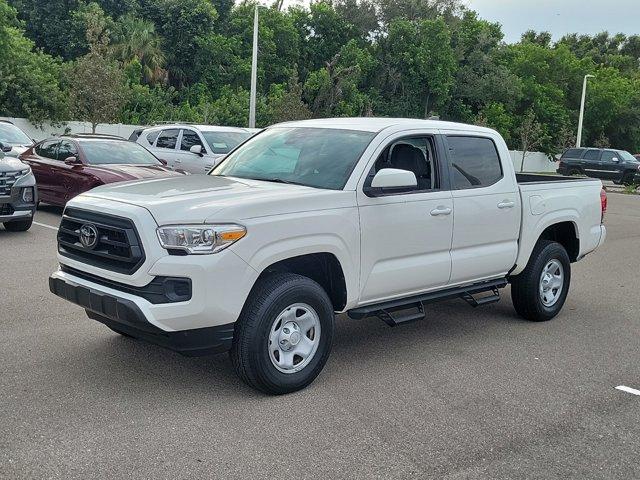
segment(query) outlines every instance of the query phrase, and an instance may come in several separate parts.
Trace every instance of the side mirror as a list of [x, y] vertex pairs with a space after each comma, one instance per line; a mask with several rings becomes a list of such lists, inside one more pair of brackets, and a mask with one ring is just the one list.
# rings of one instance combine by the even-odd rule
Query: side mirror
[[620, 161], [617, 157], [613, 157], [612, 160], [615, 163], [619, 163]]
[[203, 149], [202, 145], [192, 145], [189, 150], [190, 152], [201, 156], [203, 155], [202, 152]]
[[82, 164], [79, 159], [75, 156], [68, 156], [64, 161], [65, 164], [70, 165], [80, 165]]
[[365, 193], [369, 196], [376, 196], [389, 193], [400, 193], [413, 190], [417, 187], [417, 179], [413, 172], [406, 170], [390, 168], [386, 168], [378, 171], [372, 180], [370, 187], [365, 188]]
[[6, 153], [11, 151], [13, 146], [5, 144], [1, 142], [0, 143], [0, 149], [1, 151]]

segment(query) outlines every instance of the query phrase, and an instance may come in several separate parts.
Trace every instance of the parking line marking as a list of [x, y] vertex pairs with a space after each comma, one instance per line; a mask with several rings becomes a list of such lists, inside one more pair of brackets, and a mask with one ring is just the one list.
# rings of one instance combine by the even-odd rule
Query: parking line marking
[[34, 221], [33, 224], [43, 227], [48, 228], [53, 230], [58, 231], [58, 227], [56, 227], [49, 225], [37, 222]]
[[618, 386], [616, 386], [615, 389], [629, 393], [635, 395], [640, 396], [640, 390], [635, 389], [622, 385]]

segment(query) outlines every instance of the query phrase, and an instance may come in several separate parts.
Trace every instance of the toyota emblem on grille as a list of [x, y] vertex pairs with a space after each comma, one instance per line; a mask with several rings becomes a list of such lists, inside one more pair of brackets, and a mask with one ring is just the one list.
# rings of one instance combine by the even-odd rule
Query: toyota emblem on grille
[[80, 243], [86, 248], [93, 249], [98, 242], [98, 233], [97, 229], [94, 225], [90, 224], [83, 224], [80, 229]]

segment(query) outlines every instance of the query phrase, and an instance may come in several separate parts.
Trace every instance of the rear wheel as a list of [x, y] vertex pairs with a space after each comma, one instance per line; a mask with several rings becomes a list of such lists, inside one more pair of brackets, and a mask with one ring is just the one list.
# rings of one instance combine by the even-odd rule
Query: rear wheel
[[29, 219], [17, 221], [5, 222], [3, 225], [7, 231], [15, 232], [19, 232], [26, 231], [30, 229], [32, 225], [33, 219], [31, 216]]
[[579, 176], [583, 173], [578, 169], [570, 169], [568, 172], [568, 176]]
[[318, 376], [327, 361], [333, 340], [334, 324], [333, 306], [324, 289], [314, 281], [306, 277], [288, 273], [278, 273], [261, 279], [252, 291], [236, 325], [230, 356], [236, 371], [242, 380], [252, 387], [269, 394], [285, 394], [304, 388]]
[[529, 262], [523, 272], [511, 279], [511, 294], [514, 307], [517, 313], [523, 318], [533, 321], [548, 321], [557, 315], [563, 307], [569, 289], [571, 272], [570, 267], [570, 259], [564, 247], [556, 242], [548, 240], [540, 240], [536, 245], [531, 255]]

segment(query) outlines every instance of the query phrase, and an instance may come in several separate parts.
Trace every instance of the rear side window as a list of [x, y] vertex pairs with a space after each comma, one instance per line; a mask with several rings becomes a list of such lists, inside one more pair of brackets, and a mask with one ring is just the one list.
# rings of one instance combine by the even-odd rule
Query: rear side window
[[457, 189], [464, 189], [490, 186], [500, 180], [503, 175], [500, 159], [494, 142], [490, 138], [455, 136], [447, 136], [451, 158], [451, 166], [452, 188]]
[[152, 131], [146, 135], [146, 138], [149, 144], [152, 145], [154, 145], [153, 144], [157, 138], [160, 132], [161, 131]]
[[160, 148], [175, 149], [178, 137], [179, 129], [170, 129], [162, 131], [160, 135], [157, 140], [156, 147]]
[[571, 158], [576, 158], [574, 159], [580, 158], [584, 150], [583, 149], [573, 148], [574, 149], [569, 149], [566, 151], [564, 153], [561, 157], [562, 159]]
[[588, 150], [585, 154], [583, 158], [585, 160], [599, 160], [600, 156], [600, 150]]
[[60, 142], [56, 140], [49, 140], [51, 141], [46, 141], [42, 143], [35, 147], [36, 154], [42, 157], [52, 159], [56, 159], [56, 153], [57, 147]]

